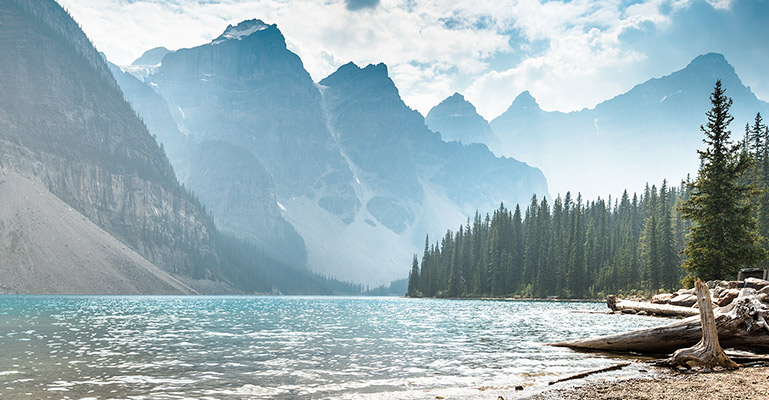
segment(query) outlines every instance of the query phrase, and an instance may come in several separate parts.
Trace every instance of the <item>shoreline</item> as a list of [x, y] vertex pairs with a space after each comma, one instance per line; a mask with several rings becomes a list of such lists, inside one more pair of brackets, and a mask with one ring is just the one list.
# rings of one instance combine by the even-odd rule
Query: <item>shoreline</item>
[[534, 298], [512, 297], [419, 297], [401, 296], [402, 298], [417, 299], [455, 300], [473, 300], [496, 301], [509, 301], [514, 302], [519, 301], [523, 302], [527, 301], [548, 302], [565, 302], [580, 303], [584, 302], [593, 303], [604, 303], [606, 299], [575, 299], [553, 298]]
[[734, 370], [718, 370], [704, 373], [700, 370], [682, 371], [649, 366], [647, 376], [618, 379], [596, 377], [592, 380], [576, 382], [569, 386], [549, 389], [529, 397], [515, 397], [511, 394], [509, 399], [522, 398], [533, 400], [611, 400], [619, 399], [634, 400], [669, 399], [674, 400], [729, 399], [760, 400], [766, 399], [769, 392], [769, 366], [747, 366]]

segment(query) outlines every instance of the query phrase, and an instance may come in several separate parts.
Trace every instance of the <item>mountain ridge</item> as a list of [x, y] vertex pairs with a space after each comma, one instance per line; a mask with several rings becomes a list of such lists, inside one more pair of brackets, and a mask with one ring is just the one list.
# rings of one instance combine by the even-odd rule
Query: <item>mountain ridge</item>
[[[709, 108], [709, 95], [716, 80], [721, 79], [727, 90], [726, 94], [734, 99], [732, 111], [736, 124], [731, 126], [737, 140], [741, 139], [743, 123], [753, 120], [756, 112], [769, 113], [769, 104], [760, 100], [741, 81], [735, 70], [721, 54], [708, 53], [696, 57], [683, 68], [661, 77], [649, 79], [636, 85], [630, 90], [599, 103], [595, 107], [567, 113], [542, 111], [530, 95], [520, 94], [506, 112], [491, 121], [492, 128], [503, 143], [493, 148], [495, 152], [511, 156], [541, 167], [549, 178], [555, 192], [579, 191], [590, 197], [621, 194], [626, 187], [641, 187], [647, 182], [658, 182], [664, 179], [677, 180], [695, 172], [698, 165], [696, 151], [701, 145], [699, 126], [705, 122], [705, 113]], [[518, 101], [523, 96], [525, 101]]]
[[[411, 255], [422, 247], [425, 233], [456, 226], [479, 209], [496, 208], [500, 201], [527, 201], [533, 192], [547, 193], [547, 184], [542, 172], [522, 163], [494, 157], [485, 145], [447, 144], [426, 126], [424, 117], [404, 103], [383, 62], [362, 67], [348, 62], [318, 83], [312, 81], [298, 57], [287, 49], [278, 26], [272, 25], [238, 38], [204, 44], [167, 54], [156, 71], [144, 81], [169, 102], [169, 108], [181, 110], [173, 116], [182, 130], [204, 140], [217, 140], [235, 145], [252, 153], [274, 179], [277, 201], [285, 218], [299, 231], [308, 249], [308, 264], [319, 273], [379, 286], [406, 275]], [[470, 167], [474, 156], [484, 160], [477, 179], [467, 179], [472, 170], [463, 172], [462, 179], [453, 179], [452, 163]], [[505, 190], [490, 189], [501, 181]]]

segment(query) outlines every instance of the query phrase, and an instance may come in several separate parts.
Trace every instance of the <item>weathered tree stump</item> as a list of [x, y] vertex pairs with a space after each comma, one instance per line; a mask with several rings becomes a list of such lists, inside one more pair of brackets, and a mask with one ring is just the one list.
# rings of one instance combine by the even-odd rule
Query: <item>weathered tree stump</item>
[[[701, 316], [693, 316], [663, 326], [593, 338], [582, 339], [551, 344], [557, 346], [584, 350], [643, 353], [648, 354], [670, 354], [677, 350], [697, 344], [702, 338]], [[715, 313], [714, 318], [720, 345], [728, 348], [769, 353], [769, 305], [760, 303], [754, 290], [749, 289], [740, 291], [740, 296], [727, 306], [719, 308]]]
[[697, 344], [691, 347], [677, 350], [666, 363], [672, 366], [682, 366], [688, 369], [693, 366], [703, 366], [708, 370], [714, 367], [718, 366], [729, 369], [739, 368], [739, 365], [730, 359], [724, 352], [719, 343], [718, 332], [712, 306], [712, 302], [708, 288], [705, 283], [698, 279], [695, 283], [696, 293], [699, 309], [702, 331], [702, 338]]

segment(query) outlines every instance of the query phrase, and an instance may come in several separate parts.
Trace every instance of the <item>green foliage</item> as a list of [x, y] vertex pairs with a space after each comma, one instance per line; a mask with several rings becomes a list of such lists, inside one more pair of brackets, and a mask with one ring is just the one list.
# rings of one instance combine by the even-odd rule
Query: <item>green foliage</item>
[[419, 297], [419, 264], [418, 259], [415, 254], [413, 258], [412, 267], [408, 280], [408, 285], [406, 295], [412, 297]]
[[598, 199], [584, 204], [580, 195], [574, 202], [570, 193], [554, 199], [552, 209], [547, 199], [538, 200], [533, 197], [523, 216], [519, 205], [512, 212], [503, 205], [483, 219], [477, 212], [471, 223], [459, 227], [456, 233], [448, 232], [441, 241], [431, 244], [427, 238], [420, 268], [416, 268], [416, 257], [410, 275], [409, 296], [446, 297], [506, 297], [511, 296], [534, 297], [584, 298], [598, 296], [604, 293], [656, 293], [659, 289], [675, 287], [683, 276], [676, 243], [683, 243], [686, 223], [672, 208], [678, 199], [689, 197], [687, 187], [683, 181], [679, 188], [668, 188], [664, 181], [659, 192], [655, 188], [639, 198], [635, 195], [632, 202], [626, 192], [620, 201]]
[[[769, 235], [769, 131], [759, 114], [746, 128], [746, 139], [738, 144], [731, 144], [727, 128], [732, 119], [729, 113], [730, 102], [718, 81], [712, 97], [713, 109], [707, 113], [708, 125], [702, 128], [708, 148], [700, 153], [702, 161], [699, 175], [693, 183], [688, 177], [677, 187], [669, 187], [665, 180], [659, 188], [647, 185], [642, 195], [629, 196], [626, 190], [618, 201], [600, 199], [583, 203], [580, 195], [575, 202], [570, 193], [555, 199], [551, 208], [547, 200], [533, 196], [523, 216], [519, 205], [512, 213], [502, 205], [484, 220], [477, 212], [472, 224], [460, 228], [457, 233], [447, 232], [442, 241], [431, 244], [427, 239], [419, 271], [412, 265], [412, 279], [417, 279], [421, 295], [432, 297], [533, 297], [588, 298], [615, 294], [627, 296], [650, 296], [662, 290], [674, 290], [682, 284], [690, 288], [697, 276], [707, 279], [734, 279], [739, 268], [760, 262], [766, 267], [767, 243], [763, 238]], [[682, 264], [691, 272], [687, 276]]]
[[[691, 196], [682, 209], [683, 216], [694, 221], [684, 253], [687, 257], [684, 266], [692, 277], [698, 277], [704, 280], [732, 278], [740, 268], [766, 260], [767, 252], [761, 246], [761, 240], [754, 214], [752, 199], [757, 192], [752, 182], [740, 182], [755, 160], [744, 148], [742, 143], [732, 143], [728, 126], [734, 118], [728, 113], [733, 101], [726, 96], [720, 81], [717, 81], [711, 97], [712, 108], [707, 113], [708, 123], [700, 128], [705, 135], [703, 141], [708, 147], [700, 152], [701, 166], [696, 180], [690, 184]], [[757, 145], [755, 156], [759, 155], [761, 144], [758, 140], [753, 144]], [[755, 122], [760, 125], [759, 115]]]

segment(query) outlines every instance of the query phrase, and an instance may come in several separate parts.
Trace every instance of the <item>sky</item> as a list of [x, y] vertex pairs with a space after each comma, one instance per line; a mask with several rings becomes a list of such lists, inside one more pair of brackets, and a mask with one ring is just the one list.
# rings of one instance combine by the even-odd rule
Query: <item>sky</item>
[[112, 62], [126, 66], [148, 49], [161, 46], [174, 50], [206, 44], [223, 32], [227, 25], [254, 18], [279, 25], [290, 50], [298, 54], [314, 80], [319, 81], [350, 60], [360, 66], [384, 61], [405, 103], [424, 114], [455, 91], [463, 94], [488, 121], [505, 111], [519, 93], [528, 89], [544, 110], [566, 112], [590, 107], [631, 89], [635, 85], [685, 67], [697, 55], [712, 52], [723, 53], [745, 83], [763, 100], [769, 100], [769, 0], [440, 0], [57, 0], [77, 21], [96, 46]]

